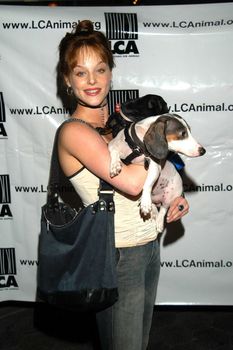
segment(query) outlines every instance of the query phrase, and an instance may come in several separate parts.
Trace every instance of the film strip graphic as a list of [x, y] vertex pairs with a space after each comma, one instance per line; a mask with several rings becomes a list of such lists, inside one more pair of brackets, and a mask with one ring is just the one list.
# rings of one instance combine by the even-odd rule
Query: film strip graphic
[[5, 106], [3, 97], [3, 93], [1, 91], [0, 93], [0, 122], [5, 122], [6, 120]]
[[138, 25], [137, 14], [135, 13], [105, 13], [106, 31], [106, 35], [109, 40], [137, 40], [138, 38]]
[[109, 93], [108, 98], [109, 114], [111, 114], [115, 112], [115, 108], [116, 104], [120, 104], [125, 102], [128, 100], [139, 98], [139, 90], [135, 89], [136, 90], [111, 90]]
[[10, 179], [9, 175], [0, 175], [0, 203], [2, 204], [11, 203], [10, 183]]
[[0, 248], [0, 275], [16, 275], [17, 273], [16, 267], [15, 248]]

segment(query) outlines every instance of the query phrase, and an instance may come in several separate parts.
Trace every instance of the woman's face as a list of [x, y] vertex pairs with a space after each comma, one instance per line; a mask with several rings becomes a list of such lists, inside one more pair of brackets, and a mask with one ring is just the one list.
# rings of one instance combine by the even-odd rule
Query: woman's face
[[75, 66], [70, 73], [65, 79], [68, 86], [71, 86], [76, 97], [87, 104], [93, 106], [97, 106], [103, 102], [109, 92], [112, 75], [112, 73], [109, 67], [92, 48], [83, 48], [78, 54]]

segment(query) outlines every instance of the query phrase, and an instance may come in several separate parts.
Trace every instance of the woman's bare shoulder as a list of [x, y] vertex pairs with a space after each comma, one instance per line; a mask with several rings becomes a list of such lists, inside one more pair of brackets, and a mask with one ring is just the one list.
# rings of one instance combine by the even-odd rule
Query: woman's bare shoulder
[[65, 133], [74, 131], [78, 132], [78, 130], [83, 130], [88, 129], [86, 130], [91, 130], [95, 131], [94, 127], [89, 123], [81, 119], [77, 118], [70, 118], [61, 124], [59, 128], [60, 130], [60, 132], [58, 133], [67, 132]]
[[78, 143], [78, 140], [82, 140], [89, 136], [98, 136], [98, 134], [95, 129], [90, 125], [92, 124], [87, 123], [80, 119], [76, 119], [72, 118], [72, 120], [69, 120], [61, 125], [59, 132], [59, 140], [61, 143], [65, 142], [65, 143], [73, 140], [74, 138]]

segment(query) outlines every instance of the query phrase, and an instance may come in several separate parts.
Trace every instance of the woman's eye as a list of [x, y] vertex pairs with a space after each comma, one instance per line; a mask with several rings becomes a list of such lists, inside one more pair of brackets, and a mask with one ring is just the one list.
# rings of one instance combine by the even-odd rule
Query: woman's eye
[[80, 72], [76, 72], [76, 76], [80, 77], [84, 77], [85, 76], [85, 72], [79, 71]]
[[98, 68], [98, 72], [102, 74], [106, 71], [105, 70], [104, 68], [100, 68], [99, 70]]

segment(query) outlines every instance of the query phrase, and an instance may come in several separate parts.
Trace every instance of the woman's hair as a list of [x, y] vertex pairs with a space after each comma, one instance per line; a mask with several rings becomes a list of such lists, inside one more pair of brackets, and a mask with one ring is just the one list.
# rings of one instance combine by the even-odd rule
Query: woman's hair
[[74, 67], [76, 65], [77, 55], [80, 50], [84, 48], [89, 48], [93, 49], [108, 66], [112, 70], [114, 66], [114, 61], [109, 42], [103, 33], [98, 31], [94, 30], [92, 22], [88, 20], [84, 20], [79, 22], [73, 32], [67, 33], [65, 37], [61, 40], [59, 47], [59, 62], [57, 67], [59, 74], [63, 75], [63, 77], [68, 75]]

